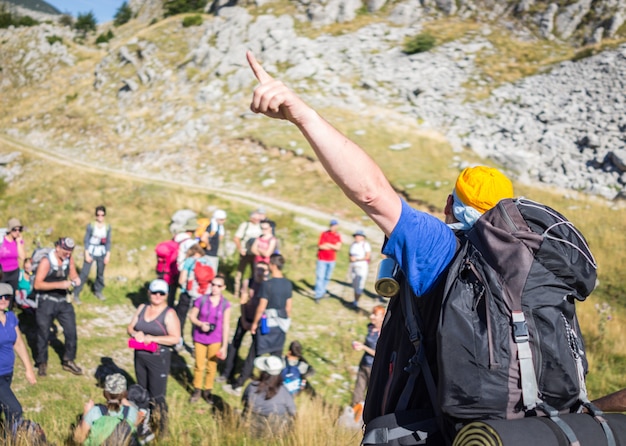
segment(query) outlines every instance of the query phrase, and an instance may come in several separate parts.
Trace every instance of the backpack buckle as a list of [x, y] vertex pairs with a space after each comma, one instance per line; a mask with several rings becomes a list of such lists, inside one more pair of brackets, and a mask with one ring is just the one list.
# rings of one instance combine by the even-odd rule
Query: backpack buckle
[[513, 336], [515, 342], [518, 343], [529, 342], [529, 333], [527, 323], [524, 316], [523, 312], [519, 311], [513, 311], [512, 314]]

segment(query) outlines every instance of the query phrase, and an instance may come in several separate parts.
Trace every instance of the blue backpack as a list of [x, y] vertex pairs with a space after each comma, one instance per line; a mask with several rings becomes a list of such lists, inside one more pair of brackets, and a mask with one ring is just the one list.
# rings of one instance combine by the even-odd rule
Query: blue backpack
[[286, 358], [285, 360], [286, 366], [282, 371], [281, 375], [283, 379], [283, 384], [289, 392], [289, 393], [293, 395], [297, 394], [301, 390], [302, 384], [302, 375], [298, 367], [299, 363], [295, 365], [290, 365]]

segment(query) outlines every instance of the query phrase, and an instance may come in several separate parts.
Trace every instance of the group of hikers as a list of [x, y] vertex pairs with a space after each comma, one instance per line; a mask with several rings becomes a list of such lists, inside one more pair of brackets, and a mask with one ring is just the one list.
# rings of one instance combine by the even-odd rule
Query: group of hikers
[[[387, 444], [469, 445], [477, 437], [495, 439], [493, 444], [527, 444], [528, 435], [550, 422], [550, 428], [540, 444], [578, 444], [578, 438], [594, 438], [594, 444], [620, 445], [626, 420], [601, 411], [625, 409], [616, 395], [590, 402], [585, 389], [587, 364], [574, 304], [585, 299], [595, 287], [597, 266], [583, 236], [567, 219], [552, 209], [527, 199], [515, 199], [512, 182], [499, 170], [481, 165], [462, 170], [444, 206], [445, 221], [412, 208], [398, 195], [377, 164], [358, 145], [344, 136], [281, 82], [272, 78], [249, 51], [246, 58], [258, 83], [250, 105], [253, 112], [292, 122], [306, 137], [325, 169], [347, 197], [357, 204], [386, 235], [382, 253], [396, 265], [390, 278], [399, 285], [387, 308], [374, 307], [365, 343], [354, 342], [354, 348], [365, 353], [360, 365], [354, 404], [368, 387], [363, 409], [364, 445]], [[166, 383], [172, 354], [188, 349], [195, 358], [193, 386], [189, 401], [214, 404], [213, 384], [222, 381], [225, 392], [243, 396], [244, 411], [251, 413], [259, 430], [284, 431], [296, 413], [292, 394], [304, 389], [312, 370], [301, 356], [302, 345], [292, 343], [285, 358], [283, 350], [292, 315], [292, 285], [282, 274], [284, 263], [272, 223], [259, 208], [236, 231], [234, 241], [240, 255], [233, 290], [242, 310], [233, 337], [229, 330], [230, 304], [223, 294], [227, 278], [219, 272], [213, 248], [220, 243], [226, 212], [217, 209], [200, 235], [197, 220], [186, 218], [168, 245], [157, 246], [157, 278], [149, 283], [147, 304], [140, 304], [127, 327], [138, 385], [147, 392], [148, 405], [133, 402], [118, 375], [104, 381], [105, 408], [88, 401], [74, 438], [86, 441], [98, 419], [120, 411], [137, 426], [146, 425], [141, 441], [152, 439], [149, 422], [162, 435], [167, 431]], [[83, 373], [74, 362], [70, 315], [58, 309], [68, 303], [67, 291], [84, 283], [71, 261], [74, 240], [63, 236], [35, 269], [34, 290], [41, 290], [37, 315], [43, 302], [50, 307], [40, 319], [45, 323], [55, 317], [68, 326], [63, 369], [75, 374]], [[323, 299], [341, 240], [336, 233], [337, 221], [330, 221], [329, 230], [320, 237], [314, 299]], [[1, 355], [16, 352], [24, 364], [29, 382], [36, 380], [11, 312], [6, 312], [2, 325], [16, 328], [2, 344]], [[360, 245], [350, 250], [351, 262], [368, 262], [371, 249], [364, 245], [365, 234], [359, 231], [353, 235]], [[238, 377], [234, 362], [246, 331], [255, 337]], [[353, 280], [355, 306], [363, 290], [363, 266], [355, 264]], [[10, 389], [12, 367], [0, 384], [0, 399], [4, 402]], [[90, 236], [106, 247], [111, 228], [93, 232]], [[108, 261], [107, 250], [90, 250], [91, 262], [102, 256], [102, 270]], [[37, 351], [38, 376], [45, 376], [47, 357]], [[186, 343], [183, 329], [187, 318], [192, 325], [192, 346]], [[10, 307], [12, 296], [1, 286], [0, 306]], [[255, 366], [261, 375], [241, 391]], [[11, 236], [19, 256], [20, 236]], [[14, 264], [8, 265], [8, 277], [15, 278]], [[221, 375], [217, 376], [218, 360], [225, 360]], [[15, 410], [4, 413], [8, 420], [16, 419]], [[252, 266], [252, 278], [244, 279], [247, 266]], [[287, 374], [300, 374], [296, 385]]]
[[[302, 344], [292, 341], [285, 354], [285, 344], [292, 317], [292, 284], [282, 273], [285, 260], [280, 253], [274, 222], [267, 219], [263, 207], [251, 212], [249, 219], [238, 226], [233, 242], [240, 248], [234, 287], [240, 304], [240, 312], [234, 334], [230, 336], [231, 303], [225, 298], [226, 278], [219, 270], [218, 248], [225, 234], [226, 211], [216, 209], [210, 219], [199, 219], [189, 211], [179, 211], [173, 216], [170, 226], [172, 239], [156, 245], [156, 278], [147, 286], [148, 302], [138, 306], [128, 326], [129, 345], [134, 351], [134, 365], [136, 380], [131, 395], [148, 395], [147, 399], [127, 397], [126, 378], [112, 382], [101, 380], [107, 405], [87, 403], [74, 437], [75, 441], [89, 443], [104, 435], [98, 426], [110, 417], [124, 420], [133, 427], [133, 433], [143, 444], [167, 433], [168, 407], [165, 396], [173, 353], [191, 352], [195, 361], [190, 403], [203, 402], [214, 405], [213, 387], [217, 380], [225, 392], [242, 398], [244, 412], [257, 434], [286, 432], [290, 427], [295, 415], [294, 396], [304, 390], [315, 394], [307, 379], [314, 373], [313, 367], [304, 359]], [[84, 262], [80, 274], [74, 262], [75, 241], [69, 237], [60, 237], [53, 248], [36, 248], [31, 258], [22, 258], [25, 253], [21, 222], [11, 219], [9, 234], [18, 233], [15, 239], [4, 244], [4, 249], [9, 250], [11, 242], [23, 248], [13, 250], [24, 267], [19, 270], [16, 292], [6, 283], [7, 309], [16, 306], [36, 320], [37, 340], [32, 349], [38, 378], [48, 375], [48, 347], [57, 319], [63, 331], [64, 347], [61, 368], [75, 375], [81, 375], [84, 371], [76, 364], [77, 334], [74, 306], [81, 304], [80, 293], [86, 283], [91, 264], [96, 262], [97, 272], [92, 294], [99, 300], [104, 300], [104, 269], [110, 260], [112, 228], [105, 220], [105, 206], [95, 208], [95, 221], [87, 225], [84, 241]], [[35, 383], [34, 373], [16, 324], [14, 337], [7, 339], [6, 347], [16, 351], [26, 367], [28, 380]], [[21, 425], [22, 408], [12, 393], [11, 404], [2, 402], [5, 413], [5, 427]], [[246, 332], [252, 333], [252, 341], [242, 365], [236, 363]], [[375, 343], [368, 347], [355, 341], [354, 350], [366, 350], [370, 369]], [[360, 374], [357, 386], [358, 400], [362, 402], [366, 383]], [[184, 342], [186, 320], [192, 325], [191, 338]], [[243, 390], [256, 368], [261, 374]], [[3, 279], [10, 280], [14, 275], [9, 274]], [[251, 277], [245, 275], [250, 266]]]

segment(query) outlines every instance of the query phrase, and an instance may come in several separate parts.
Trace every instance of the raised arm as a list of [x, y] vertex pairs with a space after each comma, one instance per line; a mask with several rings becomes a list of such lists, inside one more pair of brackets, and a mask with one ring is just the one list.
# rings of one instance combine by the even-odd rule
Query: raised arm
[[347, 197], [356, 204], [389, 236], [401, 215], [401, 201], [381, 170], [363, 149], [336, 129], [280, 81], [273, 79], [256, 60], [251, 51], [246, 54], [249, 65], [260, 84], [255, 88], [251, 106], [252, 111], [276, 119], [285, 119], [295, 124], [308, 141], [322, 164], [333, 180], [343, 191]]

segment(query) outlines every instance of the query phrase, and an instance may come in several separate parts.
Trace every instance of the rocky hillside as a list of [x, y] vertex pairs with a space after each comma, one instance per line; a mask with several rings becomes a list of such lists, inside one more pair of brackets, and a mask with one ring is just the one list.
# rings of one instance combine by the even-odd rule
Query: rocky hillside
[[[111, 29], [116, 36], [107, 44], [78, 43], [72, 30], [54, 25], [0, 30], [0, 90], [0, 133], [50, 152], [55, 152], [91, 163], [134, 172], [148, 172], [166, 178], [184, 178], [196, 184], [216, 187], [249, 182], [240, 172], [253, 159], [262, 164], [265, 154], [249, 137], [263, 133], [268, 121], [252, 118], [246, 107], [254, 81], [245, 63], [244, 52], [250, 47], [269, 70], [299, 91], [316, 107], [350, 115], [384, 113], [384, 124], [412, 121], [419, 128], [444, 135], [462, 158], [466, 147], [497, 161], [519, 179], [590, 192], [611, 199], [623, 196], [626, 182], [626, 128], [624, 82], [626, 71], [623, 18], [626, 6], [624, 1], [521, 1], [511, 2], [423, 0], [389, 1], [331, 0], [323, 3], [258, 0], [256, 5], [232, 6], [233, 2], [211, 2], [200, 26], [183, 27], [180, 15], [161, 20], [161, 0], [129, 1], [137, 17], [123, 27]], [[410, 55], [403, 52], [404, 41], [426, 31], [438, 37], [436, 46], [428, 52]], [[306, 157], [309, 153], [303, 141], [289, 138], [282, 148]], [[258, 182], [271, 186], [272, 177], [260, 172]], [[586, 42], [601, 42], [577, 52], [576, 48]], [[411, 153], [411, 146], [389, 147]]]

